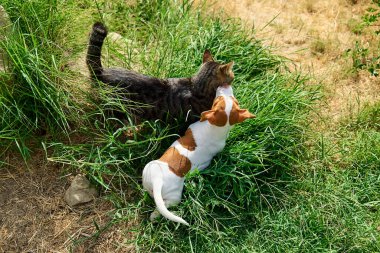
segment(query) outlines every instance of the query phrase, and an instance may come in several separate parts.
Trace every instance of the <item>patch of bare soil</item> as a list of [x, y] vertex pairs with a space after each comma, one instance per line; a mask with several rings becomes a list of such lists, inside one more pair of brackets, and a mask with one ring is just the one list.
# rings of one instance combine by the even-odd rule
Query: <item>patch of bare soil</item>
[[64, 202], [64, 193], [69, 186], [73, 176], [69, 174], [65, 176], [61, 167], [55, 164], [47, 162], [42, 152], [34, 155], [26, 167], [23, 161], [18, 157], [9, 157], [8, 162], [11, 166], [0, 168], [0, 252], [134, 252], [134, 247], [125, 243], [126, 239], [132, 239], [133, 235], [127, 233], [130, 223], [120, 223], [105, 230], [98, 239], [94, 234], [98, 231], [95, 222], [101, 230], [111, 223], [112, 204], [104, 199], [100, 198], [91, 203], [72, 209]]
[[[229, 16], [241, 19], [246, 25], [248, 29], [254, 27], [257, 38], [265, 39], [265, 43], [274, 47], [277, 53], [290, 59], [296, 64], [296, 68], [310, 72], [315, 79], [315, 83], [321, 83], [324, 91], [325, 98], [320, 105], [322, 117], [327, 120], [331, 129], [339, 119], [359, 110], [364, 104], [371, 104], [380, 99], [380, 79], [372, 77], [365, 71], [360, 71], [352, 74], [352, 59], [345, 54], [346, 49], [354, 48], [355, 40], [370, 46], [377, 39], [370, 33], [355, 34], [355, 25], [359, 23], [361, 17], [370, 5], [370, 0], [338, 0], [334, 1], [326, 0], [287, 0], [209, 0], [207, 9], [211, 14], [223, 10]], [[377, 42], [372, 45], [377, 47]]]

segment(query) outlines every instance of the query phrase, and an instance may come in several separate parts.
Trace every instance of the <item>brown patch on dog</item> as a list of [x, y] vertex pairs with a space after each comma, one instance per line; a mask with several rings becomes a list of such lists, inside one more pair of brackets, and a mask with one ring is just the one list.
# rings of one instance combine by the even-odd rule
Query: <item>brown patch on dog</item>
[[227, 113], [225, 112], [226, 104], [223, 96], [220, 96], [215, 99], [211, 110], [203, 112], [202, 112], [200, 122], [207, 120], [211, 123], [209, 124], [215, 125], [220, 127], [224, 126], [227, 122]]
[[191, 151], [194, 151], [197, 145], [196, 146], [195, 140], [193, 136], [192, 131], [190, 128], [188, 128], [185, 133], [185, 135], [181, 137], [178, 141], [183, 147]]
[[229, 96], [232, 98], [233, 102], [233, 103], [229, 118], [229, 124], [232, 125], [238, 123], [239, 116], [238, 112], [239, 106], [238, 101], [233, 96]]
[[232, 125], [243, 122], [246, 119], [251, 118], [255, 118], [256, 116], [250, 113], [248, 110], [244, 109], [240, 109], [238, 102], [233, 96], [229, 96], [232, 98], [233, 102], [232, 108], [229, 117], [229, 124]]
[[191, 164], [190, 160], [186, 157], [180, 154], [178, 150], [174, 147], [170, 147], [161, 157], [158, 161], [166, 162], [168, 165], [170, 170], [175, 174], [180, 177], [184, 177], [186, 174], [191, 168]]

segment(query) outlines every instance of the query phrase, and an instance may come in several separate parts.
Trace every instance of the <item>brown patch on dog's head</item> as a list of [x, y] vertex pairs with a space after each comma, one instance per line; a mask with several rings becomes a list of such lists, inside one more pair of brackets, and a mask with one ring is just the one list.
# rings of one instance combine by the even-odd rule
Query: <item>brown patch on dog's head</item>
[[161, 157], [158, 161], [166, 162], [168, 165], [170, 170], [175, 174], [180, 177], [184, 177], [188, 172], [191, 168], [191, 161], [186, 157], [180, 154], [178, 150], [174, 147], [170, 147]]
[[240, 109], [238, 102], [235, 98], [231, 96], [233, 103], [231, 111], [229, 117], [229, 124], [232, 125], [237, 124], [235, 123], [240, 123], [249, 118], [255, 118], [256, 116], [250, 113], [248, 110], [244, 109]]
[[197, 145], [196, 146], [195, 140], [193, 136], [192, 131], [190, 128], [188, 128], [185, 133], [185, 135], [181, 137], [178, 141], [183, 147], [191, 151], [194, 151]]
[[201, 113], [201, 117], [200, 122], [207, 120], [213, 125], [221, 127], [225, 125], [227, 122], [227, 118], [228, 120], [227, 114], [225, 110], [226, 108], [226, 104], [223, 96], [218, 96], [220, 97], [215, 98], [212, 108], [212, 109]]

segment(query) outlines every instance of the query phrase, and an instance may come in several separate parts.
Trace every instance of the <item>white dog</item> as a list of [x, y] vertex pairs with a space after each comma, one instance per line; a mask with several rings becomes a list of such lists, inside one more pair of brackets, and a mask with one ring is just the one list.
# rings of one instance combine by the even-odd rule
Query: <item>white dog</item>
[[191, 124], [187, 130], [184, 136], [175, 141], [160, 159], [149, 162], [145, 167], [143, 171], [143, 186], [149, 193], [154, 198], [157, 209], [151, 214], [150, 219], [153, 220], [161, 214], [165, 217], [173, 221], [188, 225], [186, 221], [170, 212], [167, 207], [178, 204], [181, 200], [185, 174], [195, 169], [203, 170], [209, 165], [213, 157], [224, 148], [228, 134], [234, 124], [242, 122], [246, 119], [256, 117], [245, 109], [240, 109], [237, 101], [234, 97], [231, 85], [224, 85], [217, 89], [216, 96], [211, 110], [202, 112], [200, 121]]

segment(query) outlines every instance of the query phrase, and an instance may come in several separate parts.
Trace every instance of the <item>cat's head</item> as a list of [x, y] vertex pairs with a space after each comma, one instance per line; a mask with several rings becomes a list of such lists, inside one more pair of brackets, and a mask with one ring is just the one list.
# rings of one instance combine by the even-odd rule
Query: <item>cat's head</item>
[[196, 87], [198, 90], [211, 95], [214, 95], [217, 88], [220, 86], [228, 84], [230, 85], [234, 79], [234, 74], [232, 69], [234, 64], [233, 61], [226, 64], [221, 64], [215, 61], [213, 57], [208, 49], [205, 49], [203, 56], [203, 61], [199, 71], [194, 78]]

